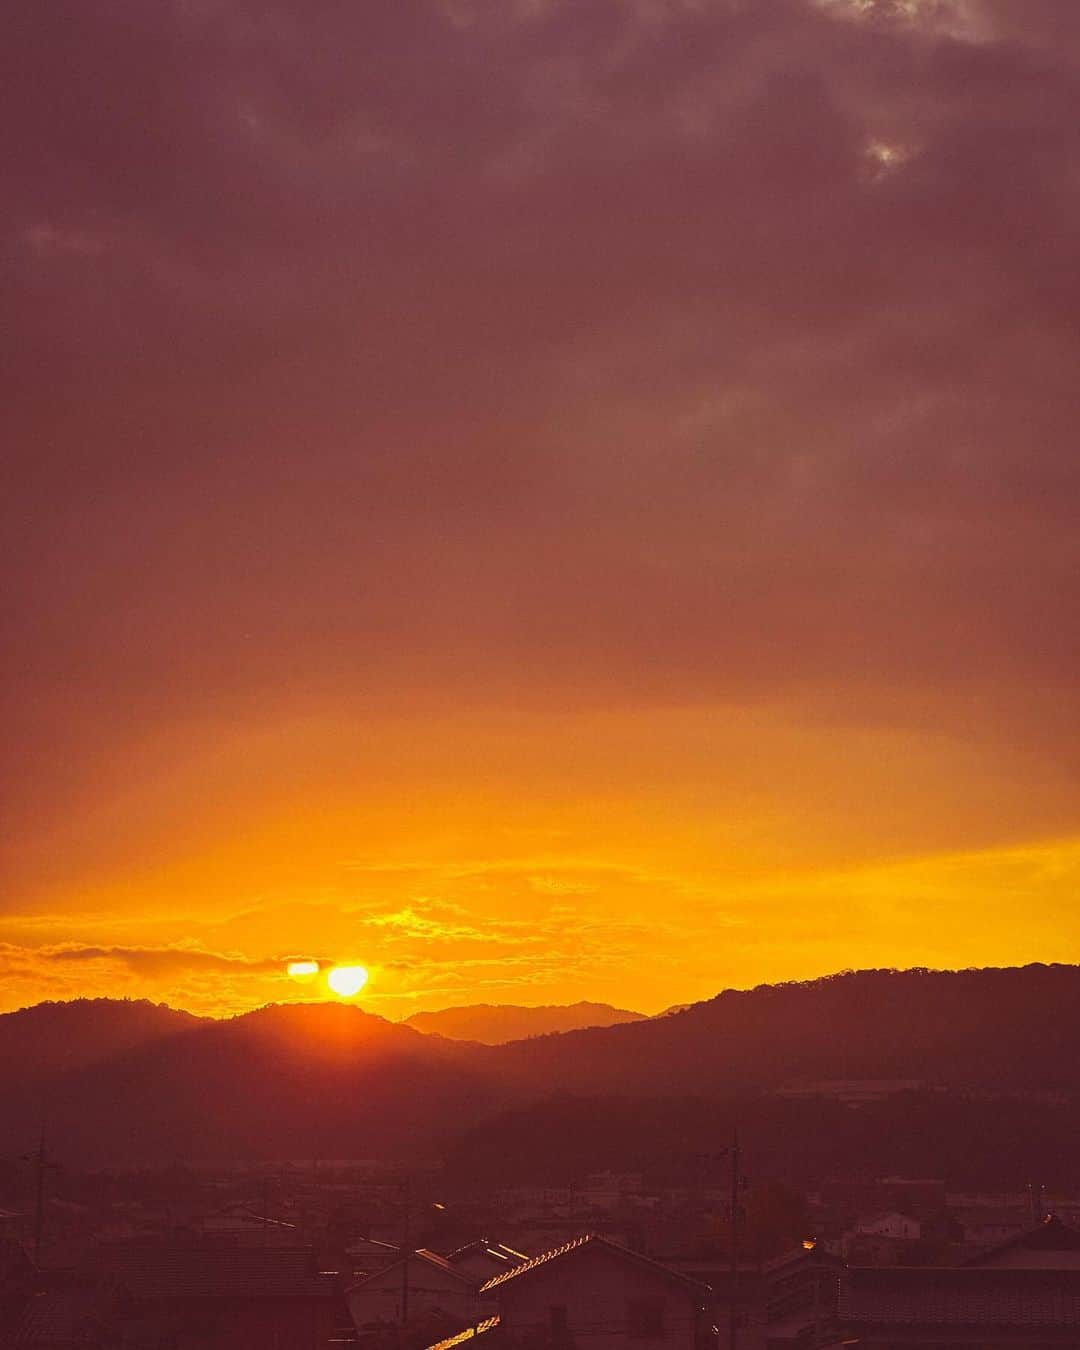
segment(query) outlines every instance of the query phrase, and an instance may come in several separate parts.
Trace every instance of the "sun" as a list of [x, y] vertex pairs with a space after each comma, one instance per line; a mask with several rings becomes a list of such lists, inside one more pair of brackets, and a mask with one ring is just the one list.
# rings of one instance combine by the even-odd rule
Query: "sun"
[[327, 983], [332, 992], [342, 998], [351, 998], [357, 995], [367, 983], [369, 978], [368, 970], [361, 966], [339, 966], [332, 968], [327, 977]]

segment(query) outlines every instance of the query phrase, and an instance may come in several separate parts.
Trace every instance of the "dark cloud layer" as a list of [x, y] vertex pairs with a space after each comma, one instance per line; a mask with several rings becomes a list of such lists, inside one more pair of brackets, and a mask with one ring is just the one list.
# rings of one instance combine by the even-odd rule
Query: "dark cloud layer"
[[1080, 187], [1080, 19], [1072, 0], [419, 0], [164, 0], [22, 0], [6, 9], [0, 92], [7, 205], [2, 260], [9, 296], [0, 342], [12, 490], [4, 494], [9, 809], [27, 848], [42, 821], [77, 812], [166, 726], [194, 742], [284, 706], [324, 704], [360, 721], [387, 709], [782, 701], [816, 722], [839, 716], [940, 728], [1055, 752], [1073, 773], [1080, 588], [1077, 431]]
[[122, 964], [134, 972], [143, 976], [172, 975], [178, 972], [244, 972], [281, 975], [286, 964], [284, 959], [251, 959], [238, 954], [225, 954], [205, 951], [189, 947], [99, 947], [72, 945], [65, 947], [47, 949], [40, 955], [43, 960], [63, 962], [113, 962]]

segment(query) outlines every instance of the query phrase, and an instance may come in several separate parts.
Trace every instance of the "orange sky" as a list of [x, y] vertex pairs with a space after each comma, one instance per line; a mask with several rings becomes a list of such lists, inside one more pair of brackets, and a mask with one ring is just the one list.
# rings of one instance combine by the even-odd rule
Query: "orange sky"
[[21, 132], [11, 162], [13, 315], [0, 338], [14, 485], [0, 503], [5, 548], [0, 1009], [85, 994], [148, 996], [214, 1014], [320, 993], [284, 977], [291, 956], [368, 965], [363, 1004], [390, 1017], [454, 1003], [606, 1000], [648, 1012], [738, 986], [859, 966], [1078, 960], [1080, 485], [1077, 454], [1080, 9], [1043, 0], [798, 0], [722, 5], [372, 0], [352, 7], [226, 3], [160, 9], [132, 24], [94, 4], [39, 7], [20, 36], [4, 110]]
[[191, 751], [146, 747], [170, 762], [167, 777], [136, 773], [141, 792], [98, 782], [94, 797], [38, 844], [36, 890], [0, 926], [8, 967], [3, 1004], [91, 993], [156, 997], [215, 1014], [277, 998], [324, 996], [320, 985], [301, 988], [283, 977], [289, 957], [360, 962], [373, 973], [362, 1004], [391, 1017], [460, 1001], [571, 1002], [585, 995], [648, 1011], [710, 995], [723, 986], [802, 977], [855, 965], [944, 965], [1070, 959], [1080, 955], [1074, 907], [1080, 840], [1037, 835], [1067, 789], [1048, 762], [1036, 784], [1009, 759], [911, 731], [837, 725], [815, 728], [786, 719], [782, 711], [695, 708], [391, 722], [366, 727], [337, 718], [274, 719], [269, 727], [224, 731]]

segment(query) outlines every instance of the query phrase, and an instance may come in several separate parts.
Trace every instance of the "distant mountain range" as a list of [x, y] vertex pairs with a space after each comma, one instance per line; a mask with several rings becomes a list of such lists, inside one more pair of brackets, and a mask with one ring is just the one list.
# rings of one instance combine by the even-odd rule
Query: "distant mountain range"
[[605, 1003], [583, 1001], [566, 1006], [475, 1005], [417, 1012], [404, 1020], [404, 1024], [426, 1034], [435, 1034], [458, 1040], [469, 1040], [489, 1045], [495, 1045], [537, 1036], [645, 1020], [645, 1014], [617, 1008]]
[[[777, 1089], [824, 1080], [908, 1079], [967, 1099], [1013, 1093], [1035, 1104], [1080, 1092], [1075, 1066], [1080, 1052], [1080, 967], [1030, 966], [954, 973], [870, 971], [722, 994], [677, 1013], [491, 1045], [428, 1034], [343, 1004], [277, 1005], [228, 1020], [201, 1019], [148, 1003], [101, 1000], [44, 1005], [0, 1016], [0, 1059], [4, 1104], [0, 1117], [0, 1156], [25, 1151], [45, 1118], [55, 1152], [72, 1164], [148, 1164], [178, 1160], [343, 1157], [412, 1158], [444, 1154], [502, 1121], [478, 1155], [492, 1165], [500, 1148], [509, 1156], [517, 1139], [534, 1139], [533, 1160], [555, 1147], [552, 1122], [579, 1119], [566, 1103], [574, 1098], [607, 1101], [606, 1108], [582, 1107], [583, 1134], [604, 1120], [608, 1145], [651, 1118], [667, 1123], [653, 1131], [649, 1147], [674, 1149], [693, 1135], [686, 1110], [654, 1105], [695, 1099], [701, 1122], [723, 1117], [719, 1104], [780, 1102], [775, 1120], [826, 1120], [825, 1108], [777, 1097]], [[848, 1121], [851, 1111], [834, 1103], [827, 1110]], [[932, 1141], [929, 1117], [919, 1129]]]

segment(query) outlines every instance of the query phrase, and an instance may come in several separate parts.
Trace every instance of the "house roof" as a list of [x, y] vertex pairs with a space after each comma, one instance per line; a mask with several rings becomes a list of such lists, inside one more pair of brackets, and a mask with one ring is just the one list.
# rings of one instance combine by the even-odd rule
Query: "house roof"
[[246, 1205], [234, 1205], [219, 1209], [203, 1216], [198, 1222], [202, 1226], [211, 1226], [215, 1225], [250, 1228], [274, 1227], [295, 1230], [296, 1225], [287, 1221], [270, 1217], [260, 1213]]
[[368, 1237], [361, 1237], [354, 1240], [346, 1250], [350, 1253], [361, 1253], [369, 1251], [395, 1253], [401, 1250], [400, 1245]]
[[471, 1340], [487, 1334], [498, 1328], [500, 1320], [498, 1315], [495, 1315], [429, 1347], [428, 1350], [455, 1350], [459, 1346]]
[[1025, 1230], [968, 1260], [965, 1264], [970, 1266], [981, 1265], [994, 1260], [998, 1256], [1013, 1252], [1025, 1251], [1040, 1252], [1080, 1252], [1080, 1231], [1066, 1225], [1055, 1215], [1048, 1215], [1040, 1224]]
[[408, 1261], [418, 1260], [425, 1264], [443, 1271], [466, 1285], [476, 1288], [476, 1281], [450, 1263], [448, 1259], [425, 1248], [419, 1248], [358, 1281], [344, 1292], [349, 1293], [360, 1288], [377, 1279], [384, 1278], [388, 1272], [398, 1269]]
[[11, 1350], [48, 1345], [70, 1345], [82, 1341], [89, 1331], [105, 1322], [116, 1300], [116, 1293], [109, 1286], [73, 1285], [42, 1290], [27, 1299], [20, 1313], [6, 1332], [0, 1331], [0, 1346]]
[[446, 1259], [450, 1264], [455, 1264], [473, 1255], [486, 1255], [496, 1260], [511, 1263], [523, 1262], [529, 1259], [527, 1255], [512, 1248], [502, 1242], [490, 1242], [485, 1239], [478, 1239], [449, 1253]]
[[839, 1319], [849, 1326], [1012, 1327], [1080, 1328], [1080, 1271], [1050, 1271], [1029, 1269], [960, 1267], [956, 1268], [878, 1267], [850, 1269], [840, 1275]]
[[808, 1240], [813, 1244], [809, 1247], [804, 1244], [786, 1251], [777, 1256], [763, 1262], [760, 1267], [762, 1273], [770, 1276], [790, 1267], [801, 1265], [828, 1265], [839, 1269], [845, 1265], [843, 1259], [829, 1252], [817, 1240]]
[[527, 1278], [539, 1269], [568, 1257], [587, 1247], [607, 1251], [618, 1257], [644, 1266], [670, 1281], [703, 1293], [711, 1292], [709, 1287], [658, 1262], [610, 1240], [590, 1232], [528, 1260], [510, 1270], [498, 1274], [481, 1286], [480, 1293], [486, 1293], [504, 1285], [509, 1281]]

